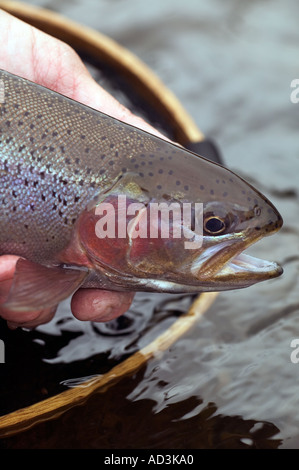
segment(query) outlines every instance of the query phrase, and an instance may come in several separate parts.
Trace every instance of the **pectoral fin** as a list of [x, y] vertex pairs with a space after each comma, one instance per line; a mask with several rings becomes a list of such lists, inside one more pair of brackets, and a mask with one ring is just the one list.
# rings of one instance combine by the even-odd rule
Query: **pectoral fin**
[[88, 270], [79, 268], [57, 267], [48, 267], [20, 258], [17, 262], [12, 285], [7, 300], [2, 306], [10, 310], [17, 311], [35, 311], [55, 306], [61, 301], [65, 299], [80, 287], [88, 274]]

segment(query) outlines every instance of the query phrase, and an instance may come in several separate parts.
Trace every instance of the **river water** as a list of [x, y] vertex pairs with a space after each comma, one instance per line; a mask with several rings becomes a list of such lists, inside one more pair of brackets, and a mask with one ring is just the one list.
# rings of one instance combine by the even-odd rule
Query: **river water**
[[[252, 183], [271, 199], [283, 216], [285, 226], [279, 233], [260, 242], [250, 250], [256, 256], [280, 262], [285, 269], [282, 277], [244, 290], [221, 293], [202, 320], [160, 357], [150, 361], [136, 375], [123, 380], [115, 387], [103, 394], [92, 397], [84, 406], [75, 408], [56, 420], [36, 426], [31, 430], [0, 441], [2, 448], [45, 447], [130, 449], [143, 448], [299, 448], [299, 362], [291, 360], [291, 341], [299, 336], [299, 143], [298, 135], [299, 105], [290, 101], [290, 82], [299, 76], [299, 31], [297, 25], [299, 6], [297, 1], [258, 0], [254, 2], [233, 0], [185, 0], [153, 0], [149, 2], [141, 0], [81, 0], [47, 1], [37, 0], [30, 3], [52, 9], [108, 35], [140, 57], [176, 95], [204, 133], [218, 143], [226, 165]], [[99, 342], [94, 325], [80, 325], [72, 319], [65, 306], [51, 323], [32, 332], [33, 346], [29, 348], [21, 333], [16, 333], [27, 348], [26, 362], [31, 361], [35, 381], [39, 381], [39, 370], [47, 364], [50, 388], [52, 365], [61, 380], [61, 389], [69, 383], [64, 381], [64, 364], [68, 364], [68, 379], [94, 373], [92, 365], [97, 354], [105, 358], [110, 366], [123, 352], [123, 336], [114, 337], [113, 353], [105, 353], [106, 333]], [[140, 297], [136, 299], [135, 312], [159, 310], [161, 322], [167, 323], [167, 312], [177, 315], [188, 308], [190, 298], [178, 298], [175, 307], [168, 298]], [[140, 347], [140, 338], [135, 335], [125, 353], [129, 354]], [[86, 340], [90, 346], [87, 360], [81, 365], [82, 354], [86, 354]], [[139, 319], [145, 324], [151, 320], [145, 315]], [[62, 341], [60, 334], [63, 330], [69, 331]]]

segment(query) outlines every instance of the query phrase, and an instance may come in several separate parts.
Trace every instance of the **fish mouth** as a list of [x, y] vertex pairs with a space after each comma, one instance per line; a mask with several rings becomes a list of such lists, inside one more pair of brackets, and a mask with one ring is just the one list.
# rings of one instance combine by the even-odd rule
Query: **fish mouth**
[[219, 282], [227, 284], [227, 289], [242, 287], [246, 287], [261, 281], [267, 280], [278, 277], [283, 273], [283, 269], [279, 264], [251, 256], [244, 253], [240, 253], [225, 264], [220, 271], [218, 271], [214, 277], [214, 282]]
[[247, 248], [262, 238], [262, 236], [251, 235], [244, 241], [244, 234], [240, 234], [240, 237], [228, 238], [224, 240], [220, 245], [210, 246], [206, 248], [204, 261], [201, 257], [194, 261], [191, 269], [192, 273], [201, 285], [205, 285], [210, 290], [228, 290], [241, 288], [250, 286], [256, 283], [278, 277], [283, 273], [282, 267], [277, 263], [255, 257], [244, 253]]

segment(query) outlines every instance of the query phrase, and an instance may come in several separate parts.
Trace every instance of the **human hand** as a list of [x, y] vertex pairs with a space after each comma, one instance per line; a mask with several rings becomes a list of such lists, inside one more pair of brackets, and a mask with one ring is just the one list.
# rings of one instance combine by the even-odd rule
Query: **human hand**
[[[44, 33], [0, 10], [0, 68], [49, 88], [71, 98], [108, 114], [118, 119], [143, 129], [153, 134], [160, 135], [156, 130], [140, 118], [134, 115], [95, 82], [74, 50], [66, 44]], [[72, 296], [71, 308], [75, 317], [81, 320], [97, 321], [101, 322], [111, 320], [121, 315], [129, 308], [134, 296], [133, 292], [116, 292], [94, 289], [80, 289]], [[14, 312], [0, 307], [0, 316], [6, 320], [11, 329], [20, 326], [31, 328], [51, 320], [57, 308], [31, 312]], [[8, 295], [18, 257], [10, 255], [1, 255], [0, 260], [0, 302], [4, 302]]]

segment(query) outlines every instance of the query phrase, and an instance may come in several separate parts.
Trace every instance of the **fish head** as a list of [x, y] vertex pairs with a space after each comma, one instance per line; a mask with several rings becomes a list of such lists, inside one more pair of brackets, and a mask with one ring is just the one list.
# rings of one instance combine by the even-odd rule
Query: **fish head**
[[282, 226], [282, 218], [270, 201], [243, 179], [223, 167], [196, 156], [189, 166], [185, 164], [181, 171], [184, 176], [183, 187], [189, 190], [180, 190], [168, 178], [162, 179], [155, 186], [132, 173], [120, 178], [110, 191], [95, 198], [87, 210], [80, 217], [78, 228], [80, 242], [96, 271], [101, 271], [116, 286], [127, 289], [178, 292], [213, 291], [241, 288], [282, 274], [282, 268], [275, 263], [257, 259], [242, 253], [246, 248], [260, 239], [277, 231]]

